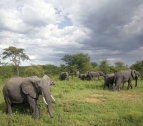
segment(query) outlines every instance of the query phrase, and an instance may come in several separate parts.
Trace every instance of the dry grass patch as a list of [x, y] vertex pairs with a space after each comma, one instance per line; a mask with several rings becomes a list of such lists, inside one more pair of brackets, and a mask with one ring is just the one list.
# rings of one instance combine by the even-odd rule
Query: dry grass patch
[[95, 98], [85, 98], [85, 101], [88, 102], [97, 103], [101, 103], [102, 101], [102, 100]]
[[84, 101], [89, 102], [96, 103], [100, 103], [106, 100], [103, 98], [103, 94], [94, 94], [92, 95], [91, 96], [84, 99]]
[[93, 94], [92, 97], [103, 97], [103, 94]]

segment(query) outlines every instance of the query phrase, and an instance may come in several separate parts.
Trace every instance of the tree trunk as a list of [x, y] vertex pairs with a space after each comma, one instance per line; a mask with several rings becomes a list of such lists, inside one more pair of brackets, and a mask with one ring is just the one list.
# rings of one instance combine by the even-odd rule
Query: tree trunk
[[19, 69], [17, 64], [16, 66], [16, 70], [18, 77], [19, 75]]

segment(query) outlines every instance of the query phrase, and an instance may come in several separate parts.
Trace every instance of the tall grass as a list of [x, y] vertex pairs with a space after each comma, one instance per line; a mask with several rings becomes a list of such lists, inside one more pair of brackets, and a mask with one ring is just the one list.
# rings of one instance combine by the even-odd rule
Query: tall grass
[[96, 78], [90, 81], [83, 81], [76, 77], [68, 79], [64, 81], [59, 80], [58, 77], [52, 77], [57, 86], [52, 86], [51, 89], [52, 94], [56, 100], [56, 104], [53, 100], [52, 102], [52, 106], [54, 117], [55, 118], [51, 119], [42, 100], [42, 98], [40, 95], [38, 103], [40, 112], [40, 120], [34, 120], [29, 109], [29, 106], [26, 105], [14, 106], [13, 111], [13, 116], [6, 116], [5, 111], [6, 106], [3, 97], [2, 92], [2, 88], [5, 82], [4, 81], [0, 83], [0, 121], [0, 125], [9, 126], [19, 126], [17, 125], [26, 126], [48, 126], [46, 125], [53, 126], [85, 126], [83, 125], [90, 126], [142, 126], [143, 124], [143, 80], [139, 80], [138, 86], [126, 91], [127, 84], [126, 83], [123, 89], [121, 85], [121, 89], [118, 93], [107, 89], [103, 90], [103, 78], [99, 82]]

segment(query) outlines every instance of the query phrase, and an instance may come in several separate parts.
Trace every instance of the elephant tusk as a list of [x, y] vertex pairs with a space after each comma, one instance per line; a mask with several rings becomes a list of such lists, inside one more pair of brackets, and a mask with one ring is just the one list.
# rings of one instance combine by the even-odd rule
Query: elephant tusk
[[56, 102], [53, 96], [51, 94], [51, 98]]
[[48, 105], [48, 104], [43, 96], [43, 99], [46, 105]]

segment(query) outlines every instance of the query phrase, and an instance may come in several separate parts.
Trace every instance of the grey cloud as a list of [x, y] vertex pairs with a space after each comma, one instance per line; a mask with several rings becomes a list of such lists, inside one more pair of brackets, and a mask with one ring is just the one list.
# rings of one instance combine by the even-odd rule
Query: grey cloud
[[[50, 13], [50, 15], [41, 17], [41, 14], [45, 15], [45, 10], [40, 13], [39, 12], [46, 3], [41, 5], [39, 10], [37, 9], [38, 7], [31, 10], [31, 6], [29, 6], [27, 2], [25, 5], [22, 1], [20, 5], [19, 9], [16, 3], [16, 7], [19, 13], [16, 17], [19, 22], [20, 23], [15, 26], [19, 26], [16, 30], [11, 27], [6, 27], [0, 18], [0, 43], [5, 46], [15, 45], [20, 47], [22, 42], [28, 55], [36, 57], [32, 59], [33, 63], [43, 64], [54, 63], [56, 66], [62, 63], [61, 59], [64, 55], [68, 54], [83, 53], [87, 53], [91, 56], [91, 61], [100, 63], [101, 59], [109, 59], [109, 62], [120, 60], [130, 65], [137, 60], [142, 60], [141, 49], [139, 48], [143, 46], [143, 24], [142, 22], [143, 18], [142, 14], [143, 10], [143, 0], [102, 0], [97, 3], [97, 1], [93, 0], [86, 1], [85, 5], [82, 0], [65, 1], [59, 2], [60, 1], [55, 2], [47, 0], [47, 5], [50, 4], [49, 8], [54, 4], [53, 8], [58, 8], [60, 11], [60, 13]], [[66, 23], [66, 19], [63, 21], [64, 16], [68, 16], [69, 19]], [[13, 35], [6, 34], [4, 31], [12, 32]], [[69, 20], [73, 26], [68, 27]], [[24, 11], [22, 7], [27, 7]], [[59, 27], [63, 22], [64, 24], [59, 28]], [[14, 3], [12, 7], [15, 7]], [[7, 21], [6, 24], [10, 24]], [[5, 40], [5, 43], [2, 41]], [[61, 23], [59, 22], [64, 21]]]
[[[126, 1], [121, 0], [119, 1], [108, 0], [110, 1], [105, 6], [101, 6], [101, 8], [97, 11], [91, 13], [85, 14], [86, 16], [87, 17], [83, 19], [85, 20], [81, 20], [80, 23], [88, 28], [92, 30], [92, 34], [90, 34], [90, 38], [87, 43], [87, 40], [85, 40], [84, 45], [90, 49], [91, 48], [95, 47], [95, 49], [100, 48], [105, 48], [115, 50], [120, 50], [124, 52], [127, 52], [131, 50], [135, 49], [141, 45], [142, 45], [142, 36], [143, 30], [141, 30], [140, 34], [135, 36], [131, 35], [128, 34], [129, 38], [125, 36], [127, 35], [126, 34], [122, 34], [123, 27], [126, 25], [127, 25], [133, 21], [133, 16], [135, 16], [135, 13], [139, 8], [143, 1], [139, 0], [139, 1], [130, 0]], [[142, 29], [143, 29], [142, 25], [141, 28]]]

